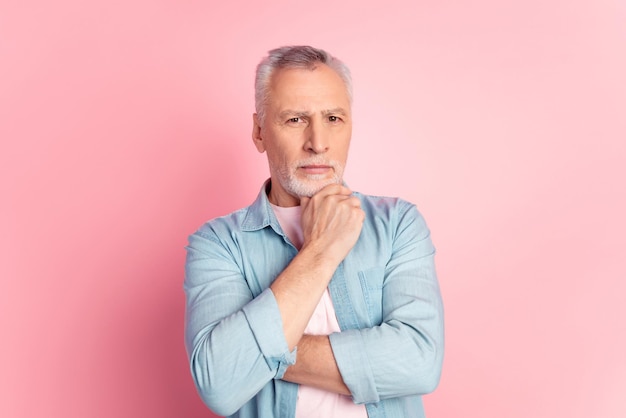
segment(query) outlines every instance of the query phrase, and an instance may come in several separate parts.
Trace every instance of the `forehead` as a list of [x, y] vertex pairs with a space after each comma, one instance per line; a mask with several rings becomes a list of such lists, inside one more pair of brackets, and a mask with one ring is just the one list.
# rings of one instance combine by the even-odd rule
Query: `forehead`
[[276, 70], [273, 74], [270, 83], [269, 103], [271, 107], [311, 107], [322, 106], [326, 108], [340, 107], [349, 109], [350, 105], [346, 85], [336, 71], [324, 64], [319, 63], [313, 69], [285, 68]]

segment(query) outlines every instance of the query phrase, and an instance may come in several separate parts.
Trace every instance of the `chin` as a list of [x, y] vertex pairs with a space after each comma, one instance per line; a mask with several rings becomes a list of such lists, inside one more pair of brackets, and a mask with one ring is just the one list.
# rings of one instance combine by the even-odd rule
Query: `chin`
[[341, 180], [334, 178], [324, 178], [317, 180], [310, 178], [304, 181], [300, 180], [291, 179], [288, 184], [284, 185], [286, 190], [290, 191], [294, 195], [300, 197], [311, 197], [317, 193], [322, 189], [327, 186], [331, 184], [341, 184]]

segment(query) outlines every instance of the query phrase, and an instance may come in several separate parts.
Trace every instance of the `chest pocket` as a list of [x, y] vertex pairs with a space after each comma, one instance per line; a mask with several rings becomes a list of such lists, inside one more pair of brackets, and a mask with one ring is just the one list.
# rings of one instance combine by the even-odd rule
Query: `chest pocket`
[[384, 267], [375, 267], [370, 269], [357, 272], [358, 274], [359, 280], [370, 322], [370, 326], [380, 325], [382, 322], [382, 295], [384, 276]]

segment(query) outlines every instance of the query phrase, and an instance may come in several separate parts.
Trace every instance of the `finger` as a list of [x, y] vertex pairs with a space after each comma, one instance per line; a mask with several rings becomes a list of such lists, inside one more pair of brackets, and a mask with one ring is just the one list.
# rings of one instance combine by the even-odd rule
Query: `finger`
[[353, 207], [360, 208], [361, 206], [361, 200], [355, 196], [351, 196], [349, 199]]
[[339, 195], [348, 196], [352, 194], [352, 191], [348, 188], [340, 184], [333, 183], [324, 187], [316, 193], [313, 197], [323, 197], [333, 195]]
[[355, 208], [360, 209], [361, 207], [361, 201], [357, 197], [353, 196], [334, 195], [326, 198], [334, 205], [345, 205], [345, 207]]

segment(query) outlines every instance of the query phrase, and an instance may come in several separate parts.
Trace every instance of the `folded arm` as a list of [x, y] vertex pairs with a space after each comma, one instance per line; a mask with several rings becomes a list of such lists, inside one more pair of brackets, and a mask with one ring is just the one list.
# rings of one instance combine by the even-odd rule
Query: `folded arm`
[[[338, 382], [347, 387], [356, 403], [368, 403], [395, 397], [425, 394], [435, 389], [439, 380], [443, 358], [443, 308], [434, 266], [434, 249], [425, 223], [414, 207], [410, 206], [403, 215], [394, 237], [393, 251], [386, 267], [381, 301], [382, 307], [382, 322], [376, 326], [342, 331], [329, 336], [329, 346], [323, 339], [305, 340], [307, 344], [316, 344], [316, 350], [298, 351], [296, 363], [288, 368], [282, 379], [298, 383], [311, 385], [344, 394], [344, 389]], [[322, 350], [331, 350], [322, 357], [318, 353]]]

